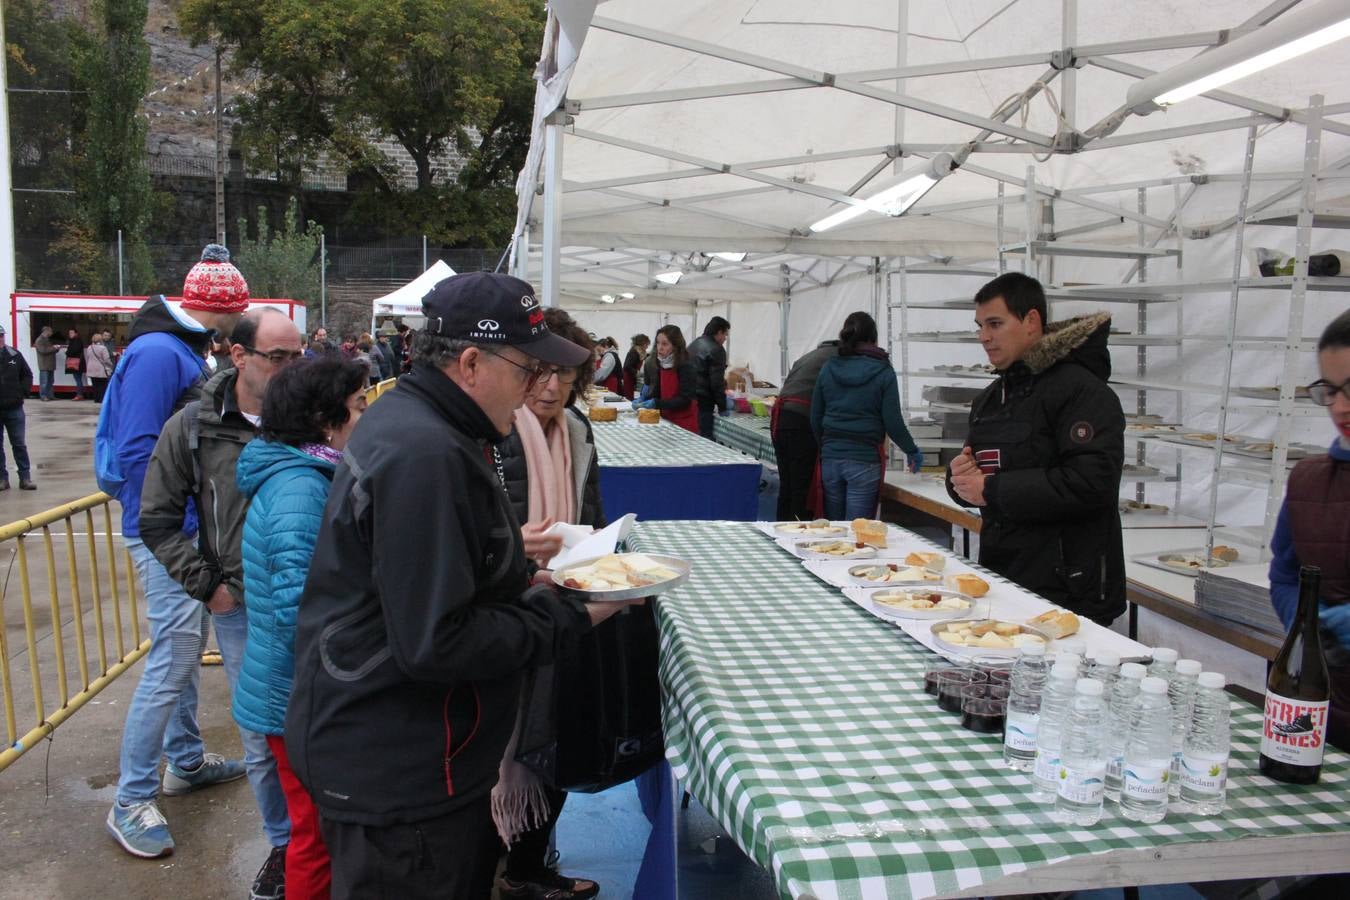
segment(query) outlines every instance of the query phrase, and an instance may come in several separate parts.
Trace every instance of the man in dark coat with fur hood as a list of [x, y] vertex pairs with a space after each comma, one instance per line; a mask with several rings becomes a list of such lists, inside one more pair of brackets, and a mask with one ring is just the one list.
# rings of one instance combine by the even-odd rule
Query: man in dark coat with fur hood
[[968, 444], [948, 468], [947, 489], [956, 502], [981, 509], [980, 564], [1072, 611], [1106, 626], [1125, 609], [1124, 559], [1118, 501], [1124, 450], [1124, 417], [1119, 399], [1110, 384], [1109, 313], [1098, 313], [1048, 325], [1044, 291], [1039, 281], [1019, 273], [1007, 273], [986, 284], [974, 297], [980, 340], [999, 377], [972, 403]]

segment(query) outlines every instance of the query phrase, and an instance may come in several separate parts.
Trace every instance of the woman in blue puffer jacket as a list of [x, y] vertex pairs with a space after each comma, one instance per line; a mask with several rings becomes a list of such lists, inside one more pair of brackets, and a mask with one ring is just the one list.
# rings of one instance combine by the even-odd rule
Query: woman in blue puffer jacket
[[328, 898], [331, 884], [329, 858], [320, 834], [317, 812], [287, 760], [282, 734], [293, 680], [296, 615], [336, 466], [366, 403], [364, 393], [368, 372], [365, 364], [332, 355], [299, 361], [278, 372], [269, 382], [263, 402], [260, 436], [243, 449], [236, 472], [242, 495], [251, 501], [242, 536], [245, 601], [249, 620], [242, 667], [233, 696], [233, 715], [240, 726], [264, 734], [275, 758], [293, 826], [286, 858], [286, 893], [288, 898]]

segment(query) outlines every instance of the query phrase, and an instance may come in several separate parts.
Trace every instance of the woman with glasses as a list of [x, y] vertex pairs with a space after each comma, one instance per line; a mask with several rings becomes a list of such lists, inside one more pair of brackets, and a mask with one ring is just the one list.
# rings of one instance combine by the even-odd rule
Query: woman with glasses
[[699, 435], [697, 407], [694, 402], [696, 385], [695, 374], [681, 329], [674, 325], [665, 325], [656, 332], [655, 351], [646, 361], [644, 369], [644, 386], [639, 399], [635, 399], [632, 405], [634, 409], [653, 408], [660, 410], [663, 419]]
[[1272, 604], [1286, 628], [1296, 627], [1299, 567], [1306, 565], [1319, 566], [1322, 573], [1319, 615], [1322, 641], [1331, 684], [1328, 741], [1343, 750], [1350, 750], [1350, 309], [1336, 318], [1324, 331], [1317, 346], [1320, 378], [1308, 387], [1311, 400], [1327, 408], [1337, 433], [1327, 455], [1301, 460], [1289, 475], [1285, 497], [1271, 542], [1272, 558], [1269, 571]]
[[[557, 521], [603, 529], [606, 523], [600, 500], [598, 463], [590, 423], [573, 406], [574, 399], [589, 386], [594, 369], [590, 360], [572, 369], [544, 368], [531, 388], [522, 407], [515, 412], [515, 428], [499, 446], [504, 484], [522, 529], [526, 553], [541, 568], [561, 550], [561, 537], [542, 534]], [[595, 896], [600, 891], [595, 881], [565, 877], [548, 866], [548, 838], [562, 810], [566, 795], [514, 760], [514, 739], [503, 762], [493, 800], [499, 831], [510, 838], [505, 872], [497, 885], [501, 898], [579, 900]], [[544, 319], [550, 331], [590, 350], [594, 347], [586, 332], [563, 310], [548, 307]], [[501, 809], [517, 811], [514, 815], [498, 814]]]

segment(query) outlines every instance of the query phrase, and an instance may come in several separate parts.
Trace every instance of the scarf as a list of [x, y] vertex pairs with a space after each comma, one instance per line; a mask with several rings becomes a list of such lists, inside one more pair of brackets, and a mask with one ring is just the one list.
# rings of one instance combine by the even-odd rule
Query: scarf
[[[528, 488], [528, 521], [538, 522], [550, 517], [559, 522], [575, 523], [578, 513], [574, 503], [570, 441], [564, 411], [543, 426], [529, 408], [521, 407], [514, 413], [514, 423], [525, 453]], [[508, 848], [522, 834], [546, 824], [549, 814], [549, 803], [540, 776], [516, 759], [528, 699], [536, 682], [552, 678], [552, 666], [527, 672], [517, 704], [517, 715], [512, 734], [499, 765], [499, 778], [491, 793], [491, 812], [499, 837]]]
[[328, 445], [310, 442], [299, 445], [298, 449], [302, 452], [317, 459], [337, 465], [342, 460], [342, 452], [334, 449]]
[[657, 360], [661, 368], [666, 369], [673, 369], [676, 361], [673, 353], [664, 357], [658, 355]]
[[526, 406], [515, 411], [514, 419], [517, 432], [521, 440], [527, 465], [528, 499], [527, 519], [531, 522], [539, 522], [551, 517], [556, 522], [575, 523], [577, 512], [575, 508], [569, 435], [565, 420], [561, 415], [554, 418], [544, 426]]

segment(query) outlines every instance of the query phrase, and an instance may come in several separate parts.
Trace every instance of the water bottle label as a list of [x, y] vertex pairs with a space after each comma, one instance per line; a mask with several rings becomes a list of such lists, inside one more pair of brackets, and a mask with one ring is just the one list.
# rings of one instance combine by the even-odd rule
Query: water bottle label
[[1123, 754], [1108, 757], [1106, 765], [1106, 773], [1107, 779], [1112, 781], [1119, 780], [1122, 776], [1124, 758]]
[[1170, 779], [1170, 760], [1164, 759], [1152, 761], [1132, 762], [1124, 767], [1123, 778], [1122, 796], [1139, 802], [1156, 803], [1166, 801], [1168, 797], [1168, 786]]
[[1181, 783], [1189, 792], [1196, 794], [1220, 795], [1225, 788], [1228, 766], [1228, 756], [1188, 754], [1183, 757]]
[[1038, 780], [1047, 782], [1057, 780], [1059, 775], [1060, 761], [1057, 751], [1047, 751], [1039, 748], [1036, 752], [1033, 776]]
[[1265, 699], [1264, 722], [1260, 754], [1278, 762], [1300, 766], [1317, 766], [1322, 762], [1329, 703], [1290, 699], [1268, 692]]
[[1179, 781], [1181, 776], [1182, 750], [1174, 750], [1172, 756], [1170, 764], [1170, 769], [1171, 779], [1179, 785]]
[[1033, 713], [1009, 711], [1005, 714], [1005, 745], [1015, 751], [1031, 753], [1036, 750], [1039, 716]]
[[1102, 802], [1104, 791], [1105, 761], [1078, 767], [1069, 766], [1061, 763], [1058, 774], [1058, 795], [1068, 801], [1083, 804], [1094, 804]]

